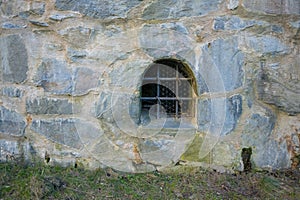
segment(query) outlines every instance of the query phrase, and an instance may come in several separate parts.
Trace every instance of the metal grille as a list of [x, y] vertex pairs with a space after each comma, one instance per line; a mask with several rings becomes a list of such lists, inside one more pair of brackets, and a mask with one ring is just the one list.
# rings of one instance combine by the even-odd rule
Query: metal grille
[[183, 116], [192, 117], [194, 114], [194, 109], [192, 109], [194, 104], [193, 99], [192, 78], [189, 74], [185, 68], [181, 63], [174, 61], [165, 60], [155, 64], [150, 67], [145, 74], [143, 80], [141, 100], [142, 110], [149, 112], [150, 107], [154, 105], [160, 105], [155, 107], [154, 111], [156, 118], [161, 118], [163, 110], [163, 108], [168, 117], [179, 118]]

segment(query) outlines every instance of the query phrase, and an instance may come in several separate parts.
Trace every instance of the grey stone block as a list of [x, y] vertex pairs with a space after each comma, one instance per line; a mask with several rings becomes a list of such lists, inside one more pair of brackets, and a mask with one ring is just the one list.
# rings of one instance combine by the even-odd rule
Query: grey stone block
[[223, 0], [207, 0], [195, 1], [191, 0], [181, 1], [167, 0], [163, 0], [165, 1], [155, 1], [151, 4], [144, 10], [143, 17], [145, 19], [168, 19], [184, 17], [199, 16], [205, 15], [209, 13], [210, 12], [217, 10], [219, 5], [222, 1]]
[[67, 15], [61, 14], [54, 14], [50, 16], [49, 19], [56, 21], [63, 21], [64, 19], [73, 18], [77, 15], [71, 14], [65, 14]]
[[290, 22], [290, 24], [293, 28], [300, 29], [300, 20], [292, 22]]
[[31, 130], [42, 135], [55, 142], [74, 148], [78, 149], [82, 148], [82, 144], [76, 128], [76, 123], [79, 123], [79, 120], [73, 119], [61, 119], [57, 118], [59, 119], [41, 120], [33, 120], [32, 124], [31, 125]]
[[18, 141], [10, 141], [2, 139], [0, 141], [0, 162], [12, 161], [16, 159], [20, 156], [19, 143]]
[[252, 115], [250, 119], [248, 119], [247, 123], [245, 126], [242, 137], [243, 139], [243, 144], [246, 146], [257, 146], [262, 145], [262, 146], [269, 140], [269, 136], [270, 136], [273, 130], [275, 125], [276, 119], [275, 115], [270, 111], [266, 111], [264, 115], [256, 113]]
[[17, 98], [21, 98], [23, 95], [23, 91], [20, 89], [12, 86], [10, 87], [6, 87], [2, 88], [2, 95], [9, 97]]
[[73, 88], [72, 95], [76, 96], [83, 95], [87, 94], [90, 90], [99, 86], [99, 80], [100, 74], [88, 68], [81, 67], [75, 69], [73, 77]]
[[14, 136], [23, 136], [25, 131], [26, 123], [23, 117], [19, 113], [9, 110], [6, 108], [2, 106], [0, 106], [0, 133], [6, 134]]
[[298, 0], [271, 0], [267, 1], [253, 0], [243, 0], [242, 3], [243, 7], [252, 12], [257, 12], [269, 14], [291, 14], [300, 15], [300, 1]]
[[45, 12], [45, 8], [46, 4], [43, 2], [31, 2], [31, 4], [29, 8], [24, 11], [20, 12], [19, 15], [22, 18], [27, 18], [31, 16], [31, 15], [38, 16], [42, 16]]
[[251, 51], [251, 50], [263, 55], [269, 55], [274, 56], [286, 54], [290, 51], [290, 48], [286, 45], [281, 42], [278, 38], [271, 36], [264, 36], [260, 37], [256, 36], [244, 36], [246, 37], [241, 37], [239, 41], [239, 47], [247, 51]]
[[242, 113], [242, 95], [235, 95], [228, 98], [202, 99], [198, 100], [198, 118], [197, 116], [198, 130], [204, 132], [210, 131], [213, 134], [222, 135], [226, 135], [232, 132], [235, 128]]
[[139, 0], [118, 0], [114, 1], [102, 0], [80, 0], [76, 1], [60, 0], [56, 0], [55, 5], [57, 10], [68, 10], [77, 11], [81, 13], [90, 17], [102, 19], [107, 18], [122, 18], [126, 17], [126, 13], [131, 9], [141, 3]]
[[0, 39], [0, 59], [1, 57], [0, 64], [0, 74], [2, 70], [2, 73], [0, 79], [1, 82], [1, 79], [6, 82], [16, 83], [20, 83], [25, 81], [27, 77], [28, 65], [28, 59], [27, 50], [24, 43], [22, 39], [19, 35], [8, 35], [10, 36], [2, 37]]
[[157, 24], [145, 25], [142, 29], [139, 36], [140, 44], [141, 48], [149, 55], [157, 59], [164, 57], [176, 56], [180, 58], [188, 61], [194, 64], [195, 54], [193, 48], [193, 41], [189, 38], [187, 30], [182, 23], [165, 23], [161, 24]]
[[212, 42], [205, 45], [202, 49], [202, 54], [199, 60], [200, 60], [198, 74], [196, 74], [197, 79], [199, 88], [198, 89], [200, 94], [204, 92], [220, 92], [231, 91], [240, 87], [243, 85], [244, 71], [243, 73], [244, 55], [238, 48], [238, 37], [231, 37], [227, 39], [218, 39]]
[[289, 168], [290, 166], [290, 158], [286, 141], [280, 142], [277, 141], [271, 138], [264, 144], [265, 145], [259, 146], [254, 150], [253, 157], [253, 162], [255, 163], [256, 167], [264, 168], [281, 169]]
[[41, 86], [46, 92], [50, 92], [54, 94], [71, 94], [72, 92], [72, 75], [70, 71], [68, 70], [66, 62], [60, 61], [53, 59], [45, 59], [38, 68], [37, 72], [34, 78], [34, 81], [37, 86]]
[[214, 30], [243, 30], [247, 28], [251, 27], [255, 25], [259, 25], [268, 24], [265, 22], [253, 20], [245, 20], [236, 16], [221, 16], [223, 17], [219, 17], [215, 18], [214, 23], [214, 27], [213, 25]]
[[10, 22], [5, 22], [2, 24], [2, 28], [5, 29], [22, 29], [26, 28], [27, 25], [25, 24], [18, 24]]
[[61, 99], [51, 98], [41, 97], [43, 98], [27, 99], [26, 104], [26, 109], [27, 113], [34, 114], [39, 114], [37, 115], [44, 114], [72, 114], [73, 112], [73, 104], [71, 103], [66, 99]]
[[81, 51], [72, 49], [68, 49], [68, 55], [70, 59], [74, 62], [77, 62], [84, 58], [88, 55], [88, 52], [84, 51]]
[[[262, 69], [260, 71], [257, 75], [256, 85], [257, 89], [256, 91], [257, 93], [258, 99], [264, 101], [265, 103], [272, 104], [276, 106], [281, 110], [293, 115], [299, 113], [300, 113], [300, 86], [299, 75], [298, 71], [300, 62], [300, 58], [296, 58], [291, 62], [283, 65], [279, 64], [274, 65], [266, 66]], [[288, 77], [287, 74], [291, 74]]]

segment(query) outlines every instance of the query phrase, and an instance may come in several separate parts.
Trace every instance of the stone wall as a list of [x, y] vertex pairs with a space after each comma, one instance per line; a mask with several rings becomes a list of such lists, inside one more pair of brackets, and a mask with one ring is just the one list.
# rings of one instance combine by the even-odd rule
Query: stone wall
[[[33, 0], [0, 0], [0, 141], [0, 161], [19, 159], [32, 160], [40, 158], [51, 164], [71, 165], [80, 164], [88, 168], [93, 168], [109, 166], [121, 171], [134, 172], [143, 172], [161, 169], [179, 162], [211, 167], [221, 170], [244, 170], [241, 153], [244, 148], [252, 148], [251, 163], [254, 168], [299, 168], [300, 153], [300, 0], [271, 0], [267, 1], [249, 0], [115, 0], [51, 0], [47, 1]], [[152, 63], [161, 58], [180, 60], [191, 69], [196, 80], [196, 115], [191, 127], [184, 127], [185, 122], [181, 119], [177, 128], [143, 127], [138, 124], [140, 113], [140, 89], [144, 72]]]

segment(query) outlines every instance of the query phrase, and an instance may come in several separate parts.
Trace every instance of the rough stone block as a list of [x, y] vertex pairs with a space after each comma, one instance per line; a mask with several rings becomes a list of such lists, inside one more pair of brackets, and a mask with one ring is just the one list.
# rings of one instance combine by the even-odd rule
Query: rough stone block
[[266, 103], [275, 105], [280, 109], [290, 114], [300, 113], [300, 77], [299, 70], [300, 58], [295, 58], [292, 62], [283, 64], [284, 65], [278, 64], [274, 65], [274, 63], [264, 67], [257, 75], [257, 85], [256, 83], [258, 98]]
[[141, 30], [139, 38], [141, 48], [149, 55], [157, 59], [164, 57], [177, 56], [186, 60], [194, 64], [195, 54], [193, 48], [193, 41], [189, 38], [187, 30], [182, 23], [163, 23], [165, 24], [145, 25]]
[[2, 95], [4, 96], [16, 98], [19, 98], [23, 96], [23, 91], [20, 89], [12, 86], [10, 87], [6, 87], [2, 88]]
[[78, 48], [76, 49], [84, 48], [92, 41], [93, 37], [92, 37], [95, 33], [96, 31], [93, 29], [81, 26], [76, 27], [68, 28], [61, 30], [58, 33], [63, 36], [66, 41], [70, 44], [71, 44], [73, 48]]
[[298, 0], [270, 0], [266, 1], [254, 0], [243, 0], [242, 3], [243, 6], [248, 10], [252, 12], [257, 12], [269, 14], [293, 14], [300, 15], [300, 1]]
[[20, 13], [22, 12], [26, 12], [29, 6], [29, 2], [25, 0], [11, 0], [9, 1], [0, 1], [1, 2], [0, 5], [1, 14], [5, 16], [10, 16], [8, 17], [16, 16]]
[[22, 39], [19, 35], [8, 35], [10, 36], [2, 37], [0, 39], [0, 59], [1, 57], [0, 64], [0, 74], [2, 70], [2, 73], [0, 79], [1, 81], [1, 79], [6, 82], [16, 83], [20, 83], [25, 81], [27, 77], [28, 65], [28, 57], [26, 48], [24, 43]]
[[20, 153], [19, 148], [19, 143], [16, 141], [10, 141], [2, 139], [0, 141], [0, 162], [11, 161], [12, 161], [18, 158]]
[[85, 58], [88, 54], [88, 52], [84, 51], [80, 51], [72, 49], [68, 49], [68, 55], [70, 59], [74, 62], [80, 62], [81, 59]]
[[72, 94], [76, 96], [81, 95], [87, 94], [90, 90], [99, 86], [99, 80], [100, 74], [88, 68], [84, 68], [83, 67], [79, 68], [76, 68], [74, 72], [73, 89]]
[[269, 136], [270, 136], [274, 128], [276, 119], [274, 114], [270, 111], [267, 110], [265, 114], [260, 114], [256, 113], [252, 115], [250, 119], [248, 119], [247, 123], [245, 126], [242, 137], [244, 142], [245, 146], [255, 146], [262, 145], [262, 146], [269, 140]]
[[228, 134], [234, 130], [242, 113], [242, 95], [235, 95], [229, 98], [207, 99], [200, 99], [198, 102], [198, 127], [199, 131], [205, 132], [209, 132], [215, 135], [224, 135]]
[[72, 92], [72, 75], [70, 71], [68, 70], [66, 62], [59, 61], [54, 59], [45, 59], [38, 68], [37, 72], [34, 78], [34, 81], [37, 86], [40, 86], [45, 89], [46, 92], [50, 92], [54, 94], [71, 94]]
[[2, 106], [0, 106], [0, 133], [6, 134], [14, 136], [20, 136], [24, 135], [26, 124], [26, 123], [23, 117], [18, 113], [14, 111], [9, 110], [6, 108]]
[[78, 120], [74, 119], [53, 119], [49, 120], [33, 120], [32, 124], [31, 125], [31, 130], [42, 135], [55, 142], [74, 148], [80, 149], [82, 146], [82, 144], [76, 128], [76, 123], [78, 123]]
[[197, 82], [198, 80], [199, 92], [200, 94], [204, 92], [220, 92], [231, 91], [238, 88], [242, 86], [243, 82], [244, 74], [243, 70], [244, 58], [244, 54], [238, 48], [238, 37], [232, 37], [227, 39], [218, 39], [212, 42], [205, 45], [202, 49], [202, 53], [200, 57], [199, 67], [198, 74], [196, 74]]
[[221, 16], [223, 17], [219, 17], [215, 18], [214, 23], [214, 27], [213, 25], [214, 30], [243, 30], [247, 28], [251, 27], [255, 25], [259, 25], [268, 24], [265, 22], [253, 20], [245, 20], [236, 16]]
[[290, 22], [290, 24], [293, 28], [300, 29], [300, 20], [298, 21]]
[[223, 0], [207, 0], [195, 1], [191, 0], [181, 1], [166, 0], [164, 1], [155, 1], [151, 4], [144, 10], [143, 17], [145, 19], [168, 19], [184, 17], [199, 16], [205, 15], [209, 13], [210, 12], [217, 10], [219, 5], [222, 1]]
[[41, 97], [43, 98], [27, 99], [26, 104], [26, 109], [27, 113], [34, 114], [72, 114], [73, 112], [73, 104], [71, 103], [66, 99], [61, 99], [51, 98]]
[[239, 38], [239, 48], [246, 52], [253, 51], [259, 54], [266, 55], [271, 55], [273, 56], [287, 54], [290, 50], [290, 48], [281, 42], [278, 38], [271, 36], [264, 36], [260, 37], [256, 36], [244, 36]]
[[30, 7], [24, 11], [20, 12], [19, 15], [22, 18], [27, 18], [32, 15], [37, 16], [42, 16], [44, 13], [45, 12], [45, 8], [46, 4], [43, 2], [31, 2]]
[[15, 23], [9, 22], [5, 22], [2, 24], [2, 28], [5, 29], [23, 29], [27, 27], [27, 25], [25, 24]]
[[68, 10], [77, 11], [81, 13], [90, 17], [102, 19], [107, 18], [122, 18], [126, 17], [127, 12], [131, 9], [141, 3], [140, 2], [139, 0], [118, 0], [114, 1], [102, 0], [80, 0], [76, 1], [62, 0], [56, 0], [55, 5], [58, 10]]
[[252, 160], [256, 167], [267, 168], [271, 167], [272, 168], [286, 168], [290, 165], [290, 160], [287, 145], [285, 141], [278, 141], [272, 137], [272, 131], [274, 130], [276, 119], [275, 115], [270, 110], [266, 110], [259, 113], [255, 113], [248, 119], [243, 131], [242, 136], [242, 142], [243, 146], [252, 147]]
[[236, 9], [239, 5], [239, 0], [229, 0], [228, 5], [227, 3], [227, 8], [231, 10], [232, 10]]
[[254, 151], [253, 156], [253, 162], [255, 163], [256, 167], [264, 168], [281, 169], [289, 168], [290, 164], [290, 158], [286, 141], [280, 142], [275, 140], [271, 138], [267, 141], [267, 142], [260, 146], [257, 146]]

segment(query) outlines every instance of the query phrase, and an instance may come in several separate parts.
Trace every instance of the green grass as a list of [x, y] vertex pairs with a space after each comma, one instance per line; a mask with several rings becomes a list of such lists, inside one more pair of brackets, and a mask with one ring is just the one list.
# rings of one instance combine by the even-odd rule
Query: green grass
[[266, 172], [227, 174], [222, 174], [204, 169], [179, 166], [173, 169], [163, 172], [155, 172], [140, 174], [133, 174], [117, 172], [109, 168], [91, 171], [80, 168], [64, 168], [57, 166], [50, 166], [42, 163], [34, 164], [24, 164], [15, 162], [13, 163], [0, 163], [0, 199], [66, 199], [70, 200], [81, 199], [254, 199], [297, 199], [300, 195], [299, 171]]

